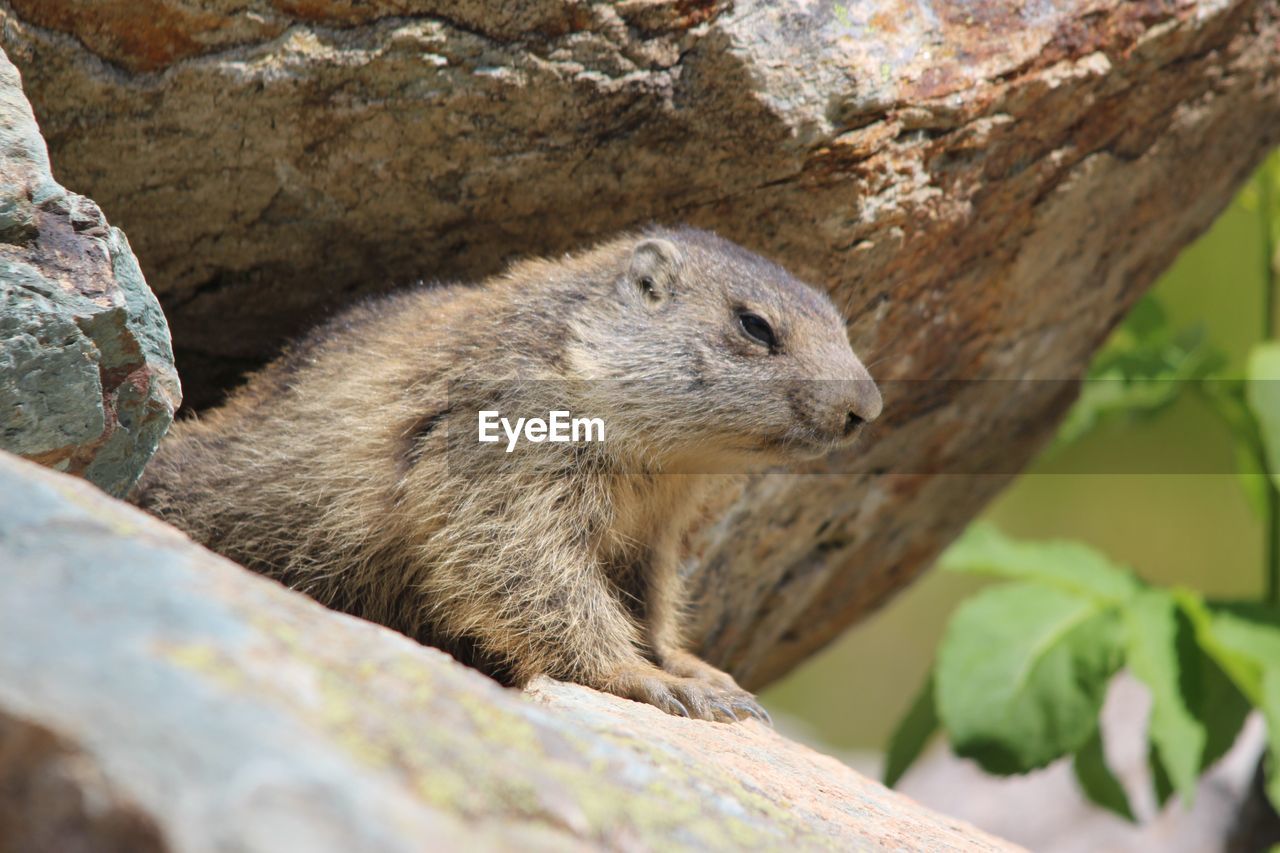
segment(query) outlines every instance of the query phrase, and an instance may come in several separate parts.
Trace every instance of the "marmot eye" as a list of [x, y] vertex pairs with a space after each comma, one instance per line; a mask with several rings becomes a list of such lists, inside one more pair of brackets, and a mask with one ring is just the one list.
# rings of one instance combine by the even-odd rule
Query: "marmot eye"
[[752, 312], [739, 312], [739, 322], [744, 332], [754, 340], [766, 346], [772, 350], [776, 348], [777, 344], [775, 333], [767, 321]]
[[652, 277], [648, 276], [644, 276], [639, 281], [639, 285], [645, 296], [651, 299], [657, 299], [658, 296], [656, 283]]

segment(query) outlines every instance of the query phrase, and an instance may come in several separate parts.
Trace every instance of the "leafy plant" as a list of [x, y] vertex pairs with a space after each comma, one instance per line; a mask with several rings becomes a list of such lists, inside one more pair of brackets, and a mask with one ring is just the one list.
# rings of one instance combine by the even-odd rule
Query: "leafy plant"
[[1267, 724], [1266, 794], [1280, 811], [1280, 350], [1275, 319], [1280, 282], [1280, 152], [1274, 154], [1244, 195], [1263, 227], [1266, 295], [1262, 340], [1249, 354], [1242, 377], [1226, 374], [1227, 359], [1198, 330], [1174, 330], [1156, 300], [1141, 301], [1093, 364], [1079, 398], [1060, 431], [1055, 448], [1074, 442], [1104, 422], [1159, 417], [1183, 394], [1194, 394], [1207, 405], [1233, 437], [1241, 484], [1266, 523], [1265, 597], [1251, 602], [1212, 602], [1191, 589], [1154, 586], [1093, 548], [1070, 541], [1019, 542], [988, 525], [976, 523], [939, 559], [942, 570], [1003, 580], [963, 602], [949, 621], [930, 676], [889, 744], [884, 781], [892, 786], [916, 759], [937, 730], [944, 731], [954, 751], [996, 774], [1024, 773], [1071, 755], [1077, 780], [1090, 800], [1130, 820], [1134, 817], [1126, 793], [1106, 763], [1098, 716], [1109, 681], [1122, 667], [1146, 685], [1153, 700], [1147, 735], [1157, 802], [1164, 804], [1175, 792], [1189, 805], [1200, 775], [1230, 748], [1251, 708], [1259, 709]]
[[[1024, 773], [1070, 754], [1081, 786], [1093, 801], [1130, 819], [1133, 815], [1124, 792], [1105, 763], [1097, 718], [1109, 680], [1123, 665], [1148, 687], [1153, 702], [1148, 734], [1153, 767], [1163, 802], [1173, 790], [1190, 803], [1199, 774], [1222, 755], [1234, 741], [1251, 706], [1280, 721], [1280, 694], [1272, 683], [1280, 679], [1280, 612], [1265, 606], [1207, 602], [1191, 590], [1156, 588], [1094, 550], [1074, 542], [1017, 542], [988, 525], [976, 523], [942, 557], [942, 570], [991, 577], [1009, 582], [987, 588], [962, 604], [950, 621], [931, 678], [893, 738], [885, 782], [894, 784], [939, 727], [946, 731], [954, 751], [996, 774]], [[1280, 758], [1280, 737], [1270, 743], [1275, 760]]]

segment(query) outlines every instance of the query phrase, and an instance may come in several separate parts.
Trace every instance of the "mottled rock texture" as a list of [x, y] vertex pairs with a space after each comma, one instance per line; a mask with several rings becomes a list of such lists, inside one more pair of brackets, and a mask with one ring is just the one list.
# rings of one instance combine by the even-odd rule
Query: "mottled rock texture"
[[181, 399], [167, 325], [122, 232], [109, 225], [95, 202], [66, 190], [52, 178], [48, 154], [14, 66], [0, 53], [0, 448], [84, 477], [110, 492], [121, 496], [137, 478], [172, 419]]
[[79, 481], [0, 454], [0, 850], [245, 851], [578, 850], [1009, 850], [1014, 848], [958, 822], [943, 818], [754, 722], [728, 725], [675, 718], [646, 706], [571, 685], [540, 682], [531, 697], [503, 689], [481, 675], [388, 630], [329, 611], [194, 545], [177, 532]]
[[[1041, 444], [1073, 394], [1068, 383], [938, 382], [933, 379], [1073, 379], [1123, 312], [1186, 243], [1206, 227], [1280, 133], [1280, 14], [1276, 0], [1055, 0], [1012, 2], [588, 0], [372, 0], [0, 0], [3, 45], [21, 68], [64, 181], [96, 198], [129, 235], [171, 318], [181, 369], [198, 406], [330, 306], [415, 278], [472, 278], [496, 271], [514, 254], [561, 251], [639, 222], [681, 220], [717, 230], [829, 288], [851, 320], [851, 339], [879, 378], [927, 380], [887, 385], [886, 416], [862, 447], [803, 476], [763, 476], [724, 500], [725, 514], [689, 542], [697, 638], [705, 654], [756, 688], [794, 666], [908, 582]], [[1000, 471], [981, 478], [947, 472]]]

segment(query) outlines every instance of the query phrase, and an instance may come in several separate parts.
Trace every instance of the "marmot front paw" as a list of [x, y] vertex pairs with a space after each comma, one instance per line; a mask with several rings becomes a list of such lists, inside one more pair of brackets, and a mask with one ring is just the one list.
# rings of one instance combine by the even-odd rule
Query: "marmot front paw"
[[704, 666], [728, 679], [729, 684], [715, 683], [704, 678], [679, 676], [655, 667], [639, 667], [622, 672], [610, 679], [603, 687], [606, 691], [622, 697], [650, 704], [672, 715], [717, 722], [738, 722], [750, 716], [772, 726], [770, 717], [751, 694], [736, 686], [730, 677], [709, 666]]

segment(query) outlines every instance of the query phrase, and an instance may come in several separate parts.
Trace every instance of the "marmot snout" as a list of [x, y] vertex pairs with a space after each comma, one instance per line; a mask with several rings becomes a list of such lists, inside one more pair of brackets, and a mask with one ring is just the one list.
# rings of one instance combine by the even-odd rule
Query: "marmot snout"
[[[718, 475], [825, 453], [848, 441], [881, 412], [881, 398], [868, 372], [850, 348], [843, 321], [828, 298], [763, 258], [705, 231], [655, 228], [562, 259], [526, 261], [477, 286], [418, 287], [354, 308], [317, 330], [253, 377], [218, 409], [174, 426], [134, 494], [135, 501], [215, 550], [334, 606], [439, 646], [511, 684], [521, 684], [539, 673], [574, 681], [696, 718], [725, 720], [764, 713], [733, 679], [683, 649], [678, 563], [681, 543]], [[507, 407], [549, 406], [598, 413], [607, 429], [605, 441], [574, 446], [560, 455], [478, 452], [477, 413], [492, 403], [495, 384]]]

